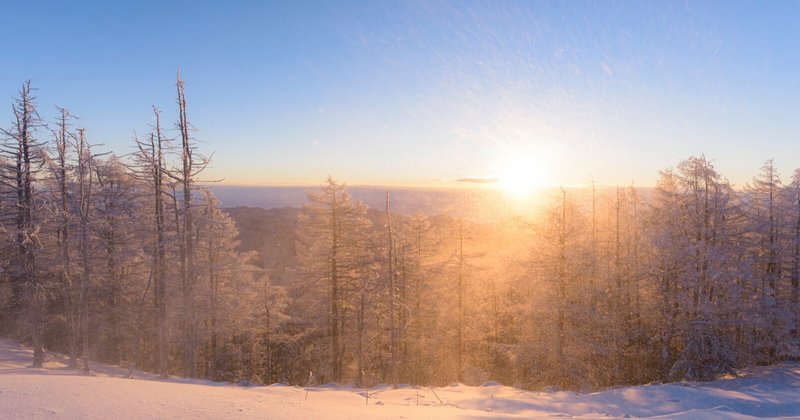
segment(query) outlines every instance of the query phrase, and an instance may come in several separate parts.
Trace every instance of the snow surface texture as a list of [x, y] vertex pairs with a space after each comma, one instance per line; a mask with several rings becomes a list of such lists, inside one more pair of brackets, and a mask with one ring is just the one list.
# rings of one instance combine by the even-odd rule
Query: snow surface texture
[[369, 405], [365, 404], [365, 390], [343, 386], [323, 386], [310, 389], [307, 396], [304, 388], [279, 385], [244, 387], [207, 381], [172, 378], [161, 381], [151, 374], [136, 372], [127, 379], [128, 369], [94, 363], [92, 373], [84, 374], [67, 368], [65, 359], [50, 354], [43, 369], [30, 368], [31, 350], [12, 341], [0, 339], [0, 419], [59, 418], [113, 419], [146, 418], [192, 419], [197, 418], [226, 419], [256, 418], [261, 419], [395, 419], [407, 418], [450, 419], [576, 417], [584, 418], [658, 416], [664, 418], [698, 418], [702, 419], [800, 416], [800, 365], [786, 365], [749, 370], [742, 377], [705, 383], [684, 383], [628, 387], [587, 394], [560, 391], [550, 393], [530, 392], [491, 383], [478, 387], [459, 385], [432, 389], [417, 389], [407, 386], [395, 389], [381, 385], [370, 389]]

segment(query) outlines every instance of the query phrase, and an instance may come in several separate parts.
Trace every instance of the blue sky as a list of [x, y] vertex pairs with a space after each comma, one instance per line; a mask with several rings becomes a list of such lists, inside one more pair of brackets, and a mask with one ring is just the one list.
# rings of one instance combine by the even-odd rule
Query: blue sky
[[[0, 34], [0, 92], [11, 98], [23, 80], [31, 79], [37, 88], [42, 117], [53, 118], [55, 105], [68, 107], [86, 128], [93, 141], [120, 154], [130, 152], [133, 132], [147, 133], [152, 103], [164, 110], [164, 119], [174, 120], [174, 77], [179, 66], [186, 81], [190, 116], [204, 152], [215, 156], [206, 178], [224, 178], [230, 184], [315, 184], [330, 174], [351, 184], [447, 185], [452, 178], [494, 176], [512, 160], [547, 165], [550, 183], [580, 184], [594, 177], [598, 183], [651, 185], [659, 171], [688, 156], [704, 153], [738, 186], [751, 179], [765, 159], [774, 157], [786, 180], [800, 162], [800, 2], [406, 2], [88, 2], [25, 2], [2, 4]], [[11, 122], [9, 111], [0, 121]]]

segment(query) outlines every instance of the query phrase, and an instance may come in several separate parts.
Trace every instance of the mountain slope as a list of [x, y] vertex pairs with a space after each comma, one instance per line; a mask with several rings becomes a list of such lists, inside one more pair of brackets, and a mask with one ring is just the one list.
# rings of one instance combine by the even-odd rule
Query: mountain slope
[[55, 418], [122, 419], [157, 418], [186, 419], [193, 418], [346, 419], [415, 418], [439, 419], [462, 418], [530, 418], [558, 416], [612, 417], [635, 416], [662, 416], [668, 418], [731, 418], [800, 416], [800, 365], [786, 365], [750, 370], [743, 377], [704, 383], [684, 383], [620, 388], [589, 394], [566, 392], [535, 393], [489, 383], [479, 387], [456, 385], [433, 389], [421, 388], [419, 392], [410, 386], [394, 390], [384, 387], [371, 388], [369, 405], [365, 404], [364, 391], [352, 387], [326, 386], [311, 388], [307, 398], [305, 389], [286, 386], [244, 387], [198, 380], [173, 379], [161, 380], [150, 374], [136, 372], [128, 379], [126, 369], [94, 364], [92, 374], [82, 374], [66, 368], [65, 360], [51, 355], [44, 369], [29, 369], [31, 350], [10, 340], [0, 340], [0, 418]]

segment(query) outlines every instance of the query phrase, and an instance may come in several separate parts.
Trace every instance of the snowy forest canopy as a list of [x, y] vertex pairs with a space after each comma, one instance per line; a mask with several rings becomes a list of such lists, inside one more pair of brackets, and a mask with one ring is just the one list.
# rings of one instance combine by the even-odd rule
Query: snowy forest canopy
[[24, 84], [13, 105], [12, 123], [3, 131], [0, 183], [1, 214], [0, 332], [34, 345], [34, 366], [44, 363], [44, 348], [68, 354], [75, 367], [90, 370], [89, 360], [105, 361], [155, 372], [218, 380], [301, 384], [326, 382], [443, 384], [458, 381], [474, 385], [489, 380], [530, 388], [550, 386], [578, 389], [684, 379], [707, 380], [741, 367], [767, 364], [798, 357], [800, 309], [800, 171], [784, 185], [772, 160], [768, 160], [749, 186], [735, 190], [704, 156], [687, 158], [673, 169], [660, 172], [654, 188], [591, 188], [561, 190], [538, 214], [489, 222], [426, 214], [410, 216], [393, 213], [390, 192], [384, 209], [371, 209], [351, 198], [344, 184], [329, 178], [302, 209], [223, 209], [199, 177], [208, 162], [197, 149], [181, 79], [177, 79], [176, 124], [164, 123], [155, 106], [151, 133], [134, 140], [136, 153], [126, 156], [95, 154], [91, 140], [65, 108], [54, 122], [41, 120], [30, 84]]

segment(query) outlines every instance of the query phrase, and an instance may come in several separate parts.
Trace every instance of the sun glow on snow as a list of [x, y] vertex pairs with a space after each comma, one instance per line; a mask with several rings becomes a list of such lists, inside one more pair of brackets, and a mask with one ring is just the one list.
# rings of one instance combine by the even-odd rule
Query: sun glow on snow
[[521, 198], [526, 197], [538, 188], [546, 186], [550, 180], [550, 167], [543, 161], [538, 159], [528, 158], [516, 158], [505, 161], [499, 169], [497, 178], [498, 186], [508, 194], [516, 198]]

